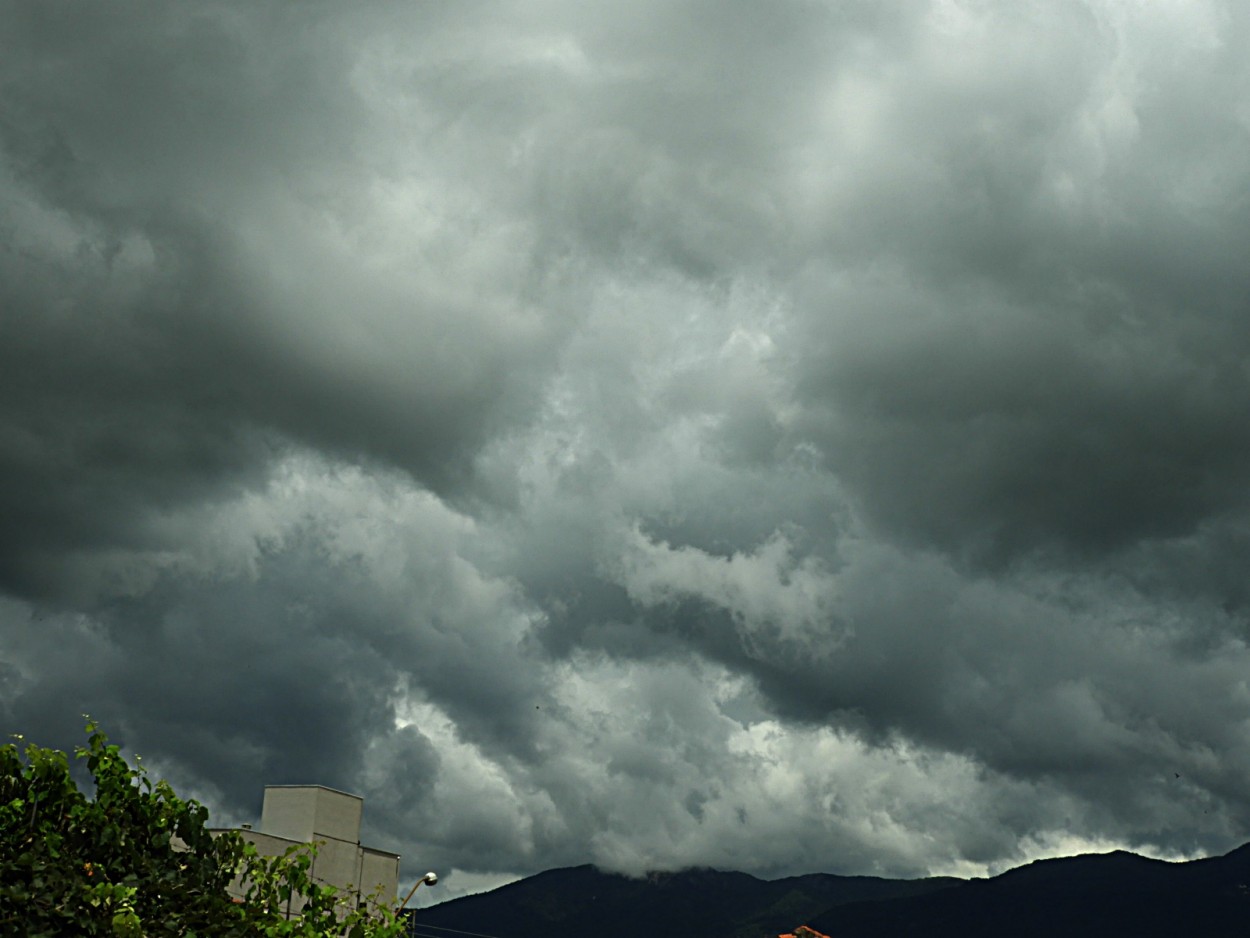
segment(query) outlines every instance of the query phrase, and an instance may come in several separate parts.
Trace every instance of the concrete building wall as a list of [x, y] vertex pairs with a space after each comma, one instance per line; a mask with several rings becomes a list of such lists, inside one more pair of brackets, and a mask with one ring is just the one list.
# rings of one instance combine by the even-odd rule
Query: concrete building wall
[[[280, 855], [292, 846], [304, 843], [318, 843], [318, 849], [310, 873], [313, 879], [352, 893], [357, 903], [377, 891], [380, 904], [395, 907], [399, 873], [399, 855], [360, 845], [359, 838], [363, 800], [357, 796], [318, 786], [266, 786], [259, 831], [245, 827], [240, 833], [264, 855]], [[237, 882], [231, 886], [231, 893], [242, 898], [246, 891], [245, 883]], [[302, 904], [297, 900], [287, 912], [298, 910]]]
[[399, 876], [399, 857], [394, 854], [369, 848], [362, 848], [362, 862], [359, 882], [363, 893], [367, 896], [378, 890], [380, 900], [394, 902]]
[[361, 848], [359, 844], [331, 838], [317, 837], [321, 842], [311, 871], [315, 879], [342, 887], [350, 886], [357, 891], [361, 885], [360, 874], [360, 860]]
[[265, 788], [260, 829], [270, 834], [299, 842], [310, 842], [313, 838], [313, 819], [315, 815], [316, 788], [311, 787], [282, 786]]
[[320, 786], [266, 786], [260, 828], [266, 832], [306, 842], [321, 838], [331, 838], [358, 843], [362, 816], [363, 801], [360, 797]]
[[260, 854], [267, 856], [275, 856], [284, 853], [289, 847], [298, 845], [302, 841], [275, 836], [258, 831], [246, 829], [240, 832], [246, 841], [253, 843]]
[[[303, 842], [293, 839], [274, 836], [270, 834], [249, 829], [239, 831], [245, 840], [253, 844], [262, 856], [277, 856], [283, 854], [290, 847], [297, 846]], [[227, 889], [231, 896], [241, 900], [246, 896], [248, 884], [237, 876]], [[288, 915], [302, 908], [304, 903], [301, 897], [295, 895], [283, 911]]]

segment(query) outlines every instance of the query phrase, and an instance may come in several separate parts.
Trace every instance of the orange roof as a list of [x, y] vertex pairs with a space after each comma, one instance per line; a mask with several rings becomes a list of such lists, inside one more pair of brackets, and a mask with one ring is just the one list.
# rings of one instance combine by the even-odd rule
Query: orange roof
[[779, 936], [779, 938], [829, 938], [829, 937], [806, 926], [800, 926], [792, 933], [786, 933]]

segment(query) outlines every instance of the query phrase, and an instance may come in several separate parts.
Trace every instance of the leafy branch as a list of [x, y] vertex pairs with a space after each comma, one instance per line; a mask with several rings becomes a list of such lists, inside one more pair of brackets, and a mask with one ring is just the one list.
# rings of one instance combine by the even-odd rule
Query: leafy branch
[[[0, 747], [0, 930], [13, 925], [32, 938], [70, 934], [116, 938], [230, 938], [260, 935], [282, 938], [395, 938], [403, 933], [402, 924], [376, 894], [365, 902], [311, 877], [316, 845], [298, 845], [280, 856], [263, 856], [236, 831], [210, 832], [207, 808], [192, 799], [180, 799], [165, 781], [151, 781], [142, 765], [131, 766], [93, 721], [87, 721], [87, 744], [75, 750], [94, 780], [94, 797], [88, 797], [74, 784], [66, 753], [18, 741]], [[243, 883], [242, 902], [231, 896], [229, 886], [236, 881]]]

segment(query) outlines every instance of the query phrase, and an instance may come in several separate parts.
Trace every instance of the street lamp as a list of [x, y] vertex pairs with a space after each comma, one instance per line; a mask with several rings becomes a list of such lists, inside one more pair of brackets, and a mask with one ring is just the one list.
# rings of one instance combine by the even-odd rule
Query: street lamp
[[420, 885], [424, 884], [432, 886], [438, 882], [438, 877], [436, 873], [430, 871], [416, 881], [404, 901], [400, 906], [398, 911], [402, 911], [406, 907], [407, 903], [412, 897]]

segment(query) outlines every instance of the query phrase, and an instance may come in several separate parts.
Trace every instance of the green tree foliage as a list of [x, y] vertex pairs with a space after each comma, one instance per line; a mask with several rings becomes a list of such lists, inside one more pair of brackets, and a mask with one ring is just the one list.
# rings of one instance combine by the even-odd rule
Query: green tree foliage
[[[236, 832], [209, 833], [207, 809], [193, 800], [180, 800], [164, 780], [153, 783], [141, 766], [132, 767], [93, 722], [87, 723], [88, 744], [75, 750], [95, 782], [94, 798], [87, 797], [73, 782], [66, 753], [29, 744], [22, 752], [15, 743], [0, 747], [0, 935], [43, 936], [81, 935], [120, 938], [272, 936], [358, 938], [394, 938], [404, 931], [390, 910], [371, 902], [354, 908], [354, 899], [310, 878], [314, 845], [299, 846], [278, 857], [263, 857]], [[231, 897], [227, 887], [240, 875], [247, 891], [242, 902]], [[288, 918], [283, 911], [293, 907], [299, 910]]]

